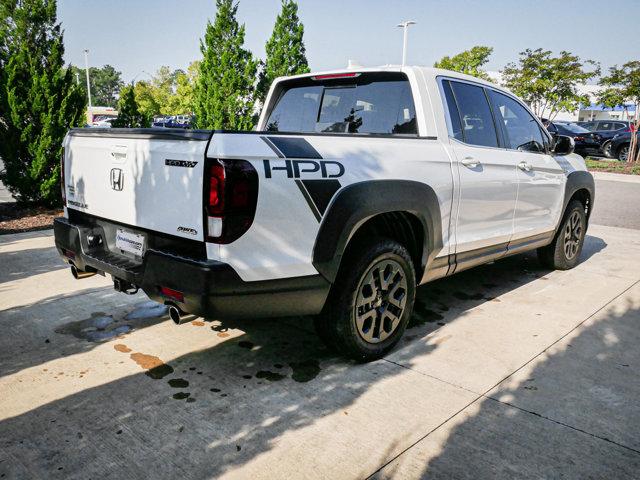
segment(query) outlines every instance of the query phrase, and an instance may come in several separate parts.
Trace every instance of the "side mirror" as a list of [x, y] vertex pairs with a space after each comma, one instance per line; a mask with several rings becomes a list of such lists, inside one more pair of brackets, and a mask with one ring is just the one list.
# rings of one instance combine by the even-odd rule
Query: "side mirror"
[[553, 141], [552, 153], [556, 155], [568, 155], [574, 152], [575, 147], [575, 143], [573, 138], [568, 136], [560, 135], [555, 135]]

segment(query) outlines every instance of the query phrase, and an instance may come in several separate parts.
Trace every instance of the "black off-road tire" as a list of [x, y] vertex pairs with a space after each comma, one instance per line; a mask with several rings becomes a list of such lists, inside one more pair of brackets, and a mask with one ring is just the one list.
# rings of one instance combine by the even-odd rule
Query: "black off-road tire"
[[350, 249], [349, 256], [341, 267], [336, 281], [327, 300], [323, 314], [317, 317], [314, 322], [319, 335], [329, 347], [348, 357], [361, 361], [369, 361], [381, 358], [397, 344], [405, 330], [413, 309], [415, 299], [416, 277], [414, 265], [410, 255], [405, 247], [396, 241], [388, 239], [380, 239], [362, 244]]
[[582, 203], [576, 200], [571, 200], [568, 205], [559, 227], [551, 244], [537, 250], [539, 260], [545, 267], [556, 270], [567, 270], [575, 267], [578, 263], [583, 246], [587, 227], [587, 222], [585, 209]]

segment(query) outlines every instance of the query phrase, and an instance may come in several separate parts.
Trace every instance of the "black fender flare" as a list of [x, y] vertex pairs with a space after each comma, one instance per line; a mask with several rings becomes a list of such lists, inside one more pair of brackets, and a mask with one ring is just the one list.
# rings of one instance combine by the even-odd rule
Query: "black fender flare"
[[329, 282], [334, 282], [347, 244], [359, 227], [375, 215], [392, 212], [407, 212], [417, 217], [423, 226], [424, 234], [423, 252], [421, 261], [423, 270], [428, 267], [437, 254], [443, 247], [441, 217], [441, 212], [437, 195], [431, 187], [420, 182], [405, 180], [373, 180], [351, 184], [339, 190], [332, 200], [320, 226], [313, 250], [313, 265]]
[[570, 200], [577, 191], [584, 189], [589, 192], [589, 200], [590, 198], [589, 207], [587, 213], [587, 223], [593, 209], [595, 198], [595, 182], [591, 172], [579, 170], [571, 172], [567, 177], [567, 180], [565, 186], [565, 190], [562, 213], [556, 229], [558, 228], [568, 204]]

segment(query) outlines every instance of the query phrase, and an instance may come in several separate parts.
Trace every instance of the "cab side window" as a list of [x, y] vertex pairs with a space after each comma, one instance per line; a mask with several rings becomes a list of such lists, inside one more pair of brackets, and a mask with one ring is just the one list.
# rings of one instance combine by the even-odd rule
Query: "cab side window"
[[545, 140], [538, 124], [534, 118], [520, 103], [509, 97], [493, 90], [489, 90], [489, 94], [493, 105], [493, 109], [497, 120], [502, 126], [505, 136], [506, 147], [515, 150], [542, 153], [546, 151], [545, 146]]
[[498, 143], [497, 134], [491, 110], [484, 89], [481, 87], [461, 82], [451, 81], [450, 84], [456, 103], [459, 114], [459, 118], [462, 129], [463, 141], [468, 144], [489, 147], [498, 147]]

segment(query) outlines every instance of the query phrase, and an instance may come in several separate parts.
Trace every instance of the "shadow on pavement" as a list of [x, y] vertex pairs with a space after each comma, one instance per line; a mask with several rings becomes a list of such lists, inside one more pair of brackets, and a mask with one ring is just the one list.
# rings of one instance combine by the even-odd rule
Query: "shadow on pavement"
[[[592, 323], [587, 321], [578, 335], [547, 350], [530, 371], [525, 367], [480, 401], [469, 416], [459, 415], [450, 421], [455, 426], [448, 434], [437, 432], [419, 443], [379, 473], [375, 478], [453, 478], [462, 479], [493, 478], [507, 479], [520, 478], [637, 478], [640, 471], [640, 411], [637, 400], [640, 394], [637, 370], [640, 358], [637, 347], [639, 341], [640, 305], [629, 303], [622, 308], [608, 307], [606, 317]], [[441, 452], [430, 459], [434, 452]]]
[[[344, 412], [374, 385], [405, 371], [384, 361], [363, 366], [337, 358], [323, 347], [315, 335], [309, 317], [284, 321], [280, 319], [219, 323], [202, 322], [202, 335], [214, 335], [224, 341], [214, 347], [194, 352], [164, 363], [151, 351], [137, 352], [128, 345], [126, 331], [112, 344], [124, 362], [134, 362], [148, 370], [70, 395], [0, 422], [0, 473], [8, 478], [29, 476], [95, 478], [105, 477], [214, 478], [228, 470], [248, 463], [271, 449], [291, 432], [303, 429], [330, 415]], [[538, 265], [534, 254], [511, 257], [420, 287], [414, 315], [403, 344], [414, 343], [406, 354], [412, 356], [425, 355], [439, 347], [415, 341], [445, 324], [454, 322], [463, 312], [537, 279], [549, 273]], [[19, 350], [2, 354], [2, 376], [58, 357], [86, 351], [96, 345], [73, 334], [83, 331], [75, 319], [57, 326], [56, 342], [64, 338], [64, 343], [32, 352], [28, 341]], [[24, 323], [47, 321], [30, 313], [35, 306], [13, 309]], [[225, 340], [230, 328], [242, 329], [245, 335]], [[147, 317], [139, 328], [163, 321], [165, 317]]]

